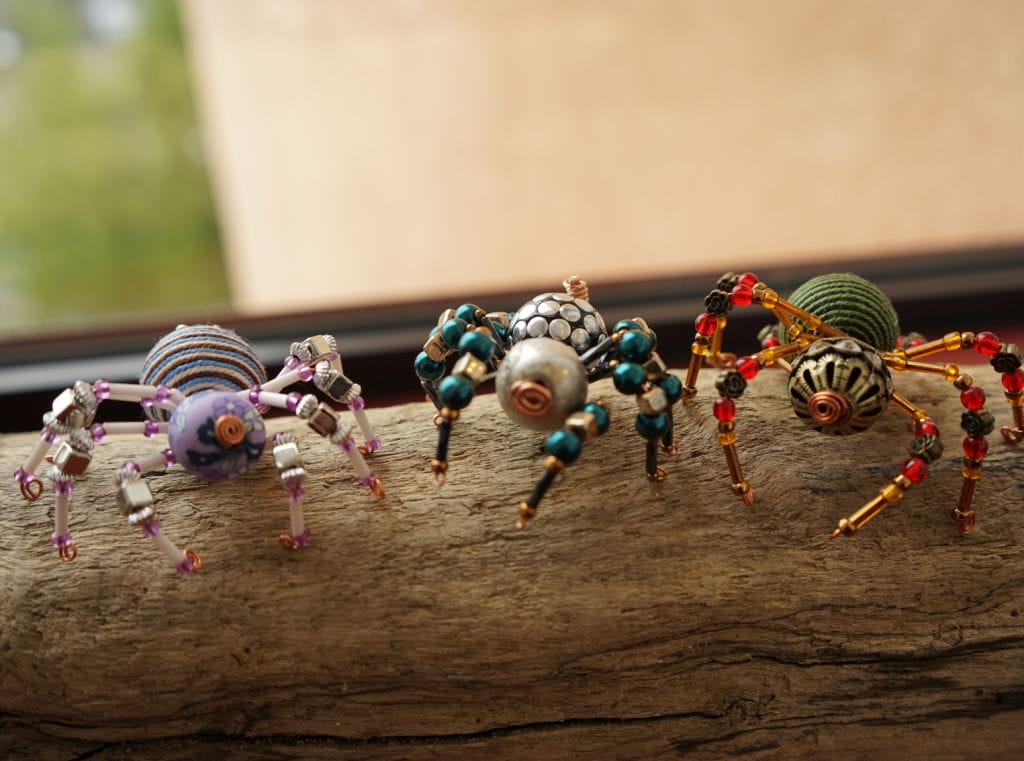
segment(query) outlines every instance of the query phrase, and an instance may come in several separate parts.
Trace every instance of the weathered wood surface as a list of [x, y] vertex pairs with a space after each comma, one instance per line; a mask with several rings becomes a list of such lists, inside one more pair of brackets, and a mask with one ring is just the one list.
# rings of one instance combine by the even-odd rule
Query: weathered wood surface
[[[310, 432], [297, 427], [311, 473], [306, 505], [315, 544], [301, 553], [284, 552], [274, 537], [287, 526], [286, 506], [269, 457], [246, 478], [210, 487], [174, 470], [150, 478], [166, 532], [202, 553], [206, 566], [192, 578], [178, 578], [155, 548], [127, 528], [113, 506], [112, 470], [126, 458], [151, 451], [155, 443], [134, 439], [102, 444], [90, 473], [76, 488], [71, 527], [81, 555], [63, 566], [48, 545], [53, 495], [26, 506], [12, 483], [5, 487], [0, 522], [0, 757], [105, 759], [210, 757], [225, 752], [245, 758], [622, 758], [699, 757], [1004, 758], [1024, 753], [1024, 453], [995, 437], [977, 495], [979, 529], [967, 538], [955, 536], [949, 514], [959, 491], [959, 407], [954, 390], [936, 378], [897, 377], [898, 388], [933, 411], [950, 451], [925, 482], [850, 541], [826, 541], [835, 521], [872, 497], [903, 460], [910, 426], [894, 409], [863, 436], [829, 439], [803, 428], [784, 400], [782, 372], [765, 373], [739, 405], [740, 450], [759, 499], [749, 509], [731, 495], [710, 412], [712, 372], [705, 372], [699, 402], [676, 412], [680, 449], [663, 484], [642, 478], [642, 444], [632, 431], [632, 402], [601, 383], [592, 394], [613, 404], [613, 426], [555, 486], [528, 531], [515, 531], [515, 507], [541, 472], [540, 436], [509, 427], [492, 395], [479, 397], [455, 427], [449, 484], [438, 491], [428, 474], [435, 433], [426, 403], [370, 410], [387, 446], [373, 462], [389, 493], [380, 503], [355, 487], [339, 455]], [[11, 473], [36, 438], [3, 436], [1, 471]], [[988, 369], [977, 369], [1002, 424], [1009, 415]]]

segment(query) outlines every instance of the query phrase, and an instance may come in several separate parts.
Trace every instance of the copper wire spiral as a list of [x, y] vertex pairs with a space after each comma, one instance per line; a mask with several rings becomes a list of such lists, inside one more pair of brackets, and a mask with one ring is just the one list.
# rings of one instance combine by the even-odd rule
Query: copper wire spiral
[[585, 301], [589, 302], [589, 290], [587, 282], [578, 276], [574, 275], [566, 279], [562, 284], [567, 294]]
[[821, 426], [831, 426], [842, 422], [850, 415], [849, 403], [845, 397], [833, 391], [823, 390], [815, 393], [808, 399], [808, 410], [813, 421]]
[[546, 414], [552, 404], [552, 392], [543, 385], [534, 381], [518, 380], [512, 384], [509, 390], [509, 400], [516, 410], [525, 415], [533, 417], [538, 417]]

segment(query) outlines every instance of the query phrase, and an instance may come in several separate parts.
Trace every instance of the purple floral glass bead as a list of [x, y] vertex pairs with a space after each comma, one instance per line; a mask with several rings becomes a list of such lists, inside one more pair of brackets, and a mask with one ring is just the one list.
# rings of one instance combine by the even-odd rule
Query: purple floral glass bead
[[257, 462], [266, 444], [266, 432], [264, 422], [258, 411], [245, 397], [234, 393], [210, 391], [188, 396], [172, 415], [167, 432], [169, 444], [175, 458], [188, 472], [211, 481], [223, 480], [245, 472]]

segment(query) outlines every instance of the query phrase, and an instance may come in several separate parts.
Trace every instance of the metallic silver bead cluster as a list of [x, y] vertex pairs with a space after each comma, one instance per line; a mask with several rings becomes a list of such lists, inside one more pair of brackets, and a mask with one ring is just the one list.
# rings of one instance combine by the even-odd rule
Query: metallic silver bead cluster
[[589, 302], [564, 293], [551, 292], [538, 295], [525, 304], [516, 312], [512, 321], [510, 337], [513, 345], [528, 338], [548, 337], [569, 345], [580, 355], [607, 337], [607, 329], [601, 316]]

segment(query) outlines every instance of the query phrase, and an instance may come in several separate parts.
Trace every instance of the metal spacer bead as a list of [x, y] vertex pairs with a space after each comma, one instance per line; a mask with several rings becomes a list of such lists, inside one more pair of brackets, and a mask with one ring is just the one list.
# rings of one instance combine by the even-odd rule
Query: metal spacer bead
[[447, 407], [442, 407], [438, 414], [443, 418], [454, 422], [458, 420], [460, 415], [459, 410], [452, 409]]
[[893, 478], [893, 482], [905, 490], [911, 488], [913, 483], [908, 477], [901, 473]]
[[556, 474], [561, 473], [564, 469], [565, 465], [563, 461], [553, 455], [549, 455], [544, 462], [544, 468]]
[[296, 408], [296, 415], [305, 420], [309, 420], [317, 409], [319, 405], [317, 398], [313, 394], [308, 394], [302, 397]]
[[954, 387], [960, 390], [964, 390], [971, 387], [973, 384], [973, 378], [968, 374], [959, 374], [953, 381]]

